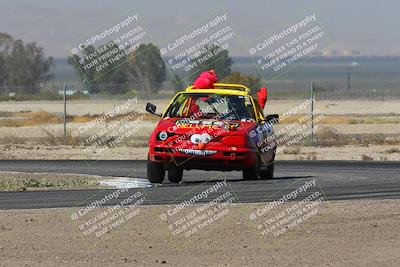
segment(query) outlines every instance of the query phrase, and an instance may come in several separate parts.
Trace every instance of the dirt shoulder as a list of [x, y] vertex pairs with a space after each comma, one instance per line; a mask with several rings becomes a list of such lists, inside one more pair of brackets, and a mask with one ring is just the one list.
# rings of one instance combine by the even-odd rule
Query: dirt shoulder
[[[227, 207], [229, 211], [225, 218], [188, 237], [174, 236], [168, 229], [168, 225], [159, 218], [170, 206], [144, 206], [136, 216], [100, 237], [85, 237], [71, 217], [77, 209], [16, 210], [0, 211], [1, 222], [0, 227], [0, 263], [9, 266], [20, 265], [39, 266], [98, 266], [102, 265], [151, 266], [166, 265], [236, 266], [248, 265], [255, 266], [350, 266], [395, 266], [400, 264], [400, 226], [398, 222], [400, 207], [400, 200], [375, 201], [325, 202], [320, 205], [316, 215], [277, 237], [268, 237], [262, 236], [254, 223], [249, 220], [249, 215], [266, 204], [248, 204]], [[102, 213], [103, 208], [94, 212]]]

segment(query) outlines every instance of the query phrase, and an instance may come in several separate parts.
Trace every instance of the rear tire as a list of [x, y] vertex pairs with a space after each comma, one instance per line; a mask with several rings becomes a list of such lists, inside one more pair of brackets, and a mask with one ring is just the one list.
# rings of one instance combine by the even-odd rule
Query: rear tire
[[260, 179], [266, 180], [273, 179], [274, 173], [274, 162], [272, 161], [267, 167], [266, 169], [260, 171]]
[[260, 161], [258, 157], [257, 157], [255, 165], [249, 168], [243, 169], [243, 180], [256, 180], [259, 178], [260, 172]]
[[182, 181], [183, 175], [183, 169], [178, 167], [170, 167], [168, 170], [168, 180], [173, 183], [180, 183]]
[[148, 159], [147, 162], [147, 176], [148, 180], [152, 183], [160, 183], [160, 185], [163, 181], [165, 176], [165, 170], [163, 164], [153, 162]]

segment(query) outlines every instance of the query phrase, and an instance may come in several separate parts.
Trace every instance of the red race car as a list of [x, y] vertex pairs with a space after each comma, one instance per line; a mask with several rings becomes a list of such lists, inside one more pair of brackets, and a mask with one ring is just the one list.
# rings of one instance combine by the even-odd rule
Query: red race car
[[[213, 89], [196, 89], [192, 86], [179, 93], [174, 97], [165, 111], [150, 138], [147, 165], [147, 176], [149, 181], [153, 183], [162, 183], [167, 169], [169, 181], [177, 183], [182, 182], [183, 170], [193, 169], [227, 171], [243, 171], [243, 180], [266, 179], [273, 178], [276, 143], [272, 124], [280, 119], [276, 113], [265, 117], [259, 103], [253, 97], [246, 86], [235, 84], [221, 84], [215, 83]], [[146, 111], [157, 115], [155, 105], [147, 102]]]

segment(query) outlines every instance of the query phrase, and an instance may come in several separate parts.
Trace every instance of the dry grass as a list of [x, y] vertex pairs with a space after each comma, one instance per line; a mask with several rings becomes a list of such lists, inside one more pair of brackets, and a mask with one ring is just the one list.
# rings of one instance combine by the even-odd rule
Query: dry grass
[[396, 117], [369, 117], [365, 118], [353, 118], [348, 120], [348, 124], [399, 124], [400, 122], [400, 118]]
[[48, 124], [57, 124], [62, 123], [63, 120], [62, 117], [45, 111], [36, 111], [38, 112], [23, 113], [19, 115], [23, 115], [27, 119], [10, 119], [0, 120], [0, 127], [19, 127], [34, 126]]
[[344, 139], [341, 134], [340, 135], [337, 131], [330, 127], [323, 127], [315, 134], [316, 145], [323, 146], [341, 146], [346, 144], [345, 140]]
[[92, 189], [105, 188], [98, 183], [103, 178], [89, 175], [61, 174], [56, 174], [18, 173], [14, 173], [0, 172], [0, 191], [26, 191], [49, 190], [88, 189]]
[[[320, 127], [315, 136], [315, 140], [314, 145], [319, 146], [326, 146], [324, 147], [333, 146], [356, 145], [360, 146], [377, 145], [400, 145], [400, 139], [397, 135], [373, 134], [342, 134], [333, 128], [328, 126], [323, 126], [325, 127]], [[311, 143], [307, 140], [304, 140], [303, 145], [307, 146]]]
[[94, 181], [86, 179], [80, 179], [61, 181], [54, 181], [47, 179], [39, 179], [31, 178], [26, 180], [18, 181], [12, 180], [0, 181], [0, 191], [24, 191], [29, 190], [27, 191], [42, 190], [56, 190], [77, 189], [84, 189], [99, 188], [98, 183]]
[[[323, 118], [319, 118], [318, 120], [318, 124], [349, 124], [349, 118], [348, 118], [344, 116], [331, 116], [327, 117], [325, 115]], [[296, 116], [291, 116], [287, 117], [284, 119], [280, 120], [279, 124], [291, 124], [296, 123], [304, 124], [309, 123], [310, 119], [303, 115], [294, 115]], [[315, 115], [315, 119], [319, 115]]]
[[[6, 119], [0, 120], [0, 127], [19, 127], [36, 126], [50, 124], [59, 124], [63, 123], [63, 116], [51, 113], [44, 111], [40, 111], [34, 112], [26, 111], [28, 112], [8, 113], [4, 113], [5, 117], [10, 117], [10, 119]], [[148, 114], [135, 114], [128, 113], [124, 114], [120, 114], [106, 119], [105, 122], [118, 121], [128, 117], [127, 121], [134, 121], [138, 119], [145, 121], [157, 121], [158, 119], [154, 115]], [[82, 116], [67, 116], [67, 122], [72, 123], [87, 123], [91, 121], [101, 117], [103, 115], [91, 115], [87, 114]], [[18, 118], [11, 119], [11, 117], [18, 117]]]
[[367, 155], [364, 154], [361, 156], [362, 160], [366, 161], [369, 160], [373, 160], [373, 158]]
[[11, 117], [15, 116], [15, 113], [14, 112], [4, 111], [0, 111], [0, 117]]
[[321, 119], [318, 123], [321, 124], [347, 124], [349, 123], [349, 119], [343, 116], [333, 116], [331, 117], [325, 117]]
[[392, 148], [385, 150], [384, 153], [392, 154], [393, 153], [400, 153], [400, 149], [398, 148]]
[[[329, 125], [341, 125], [352, 124], [350, 125], [359, 124], [400, 124], [400, 117], [371, 117], [359, 118], [344, 116], [325, 116], [318, 120], [318, 124]], [[303, 115], [297, 115], [293, 116], [289, 116], [284, 119], [280, 120], [279, 124], [286, 124], [299, 123], [299, 121], [303, 121], [299, 124], [304, 124], [308, 123], [311, 119], [303, 119], [306, 117]]]
[[315, 152], [310, 152], [307, 156], [307, 160], [317, 160], [317, 153]]
[[295, 155], [300, 154], [301, 150], [300, 147], [290, 147], [283, 150], [284, 155], [285, 154], [290, 154]]

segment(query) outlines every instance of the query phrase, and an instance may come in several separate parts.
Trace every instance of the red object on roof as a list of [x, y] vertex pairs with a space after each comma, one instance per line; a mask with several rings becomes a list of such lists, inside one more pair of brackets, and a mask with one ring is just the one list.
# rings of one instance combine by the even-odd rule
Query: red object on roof
[[197, 89], [205, 89], [214, 88], [213, 84], [217, 82], [218, 80], [218, 78], [214, 70], [208, 70], [210, 71], [203, 72], [195, 82], [194, 84], [194, 88]]
[[257, 93], [258, 99], [258, 101], [262, 109], [264, 109], [266, 101], [267, 101], [268, 97], [268, 92], [266, 87], [261, 88]]
[[205, 89], [214, 88], [213, 84], [209, 79], [203, 78], [199, 78], [195, 81], [194, 86], [194, 88], [199, 89]]
[[217, 83], [218, 79], [218, 78], [215, 72], [213, 71], [215, 70], [210, 70], [205, 72], [204, 72], [198, 77], [200, 78], [204, 78], [208, 79], [213, 83]]

